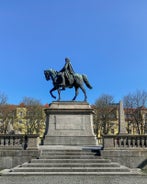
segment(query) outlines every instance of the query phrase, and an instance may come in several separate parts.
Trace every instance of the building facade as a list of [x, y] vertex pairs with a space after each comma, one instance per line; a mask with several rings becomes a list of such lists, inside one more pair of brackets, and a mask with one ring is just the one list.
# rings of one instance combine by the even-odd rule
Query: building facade
[[[116, 135], [119, 133], [120, 121], [120, 104], [118, 103], [116, 104], [111, 104], [106, 107], [102, 108], [96, 108], [94, 105], [93, 108], [95, 113], [94, 116], [94, 131], [98, 138], [99, 139], [105, 134], [112, 135]], [[126, 134], [135, 135], [142, 135], [147, 134], [147, 108], [143, 107], [139, 107], [141, 108], [133, 109], [130, 108], [128, 109], [123, 108], [124, 112], [124, 122], [120, 122], [123, 123], [124, 123], [125, 128], [126, 132], [125, 131]]]
[[0, 106], [0, 133], [3, 134], [39, 134], [40, 137], [42, 137], [44, 133], [45, 127], [45, 115], [44, 110], [45, 106], [26, 106], [22, 104], [18, 105], [6, 105]]

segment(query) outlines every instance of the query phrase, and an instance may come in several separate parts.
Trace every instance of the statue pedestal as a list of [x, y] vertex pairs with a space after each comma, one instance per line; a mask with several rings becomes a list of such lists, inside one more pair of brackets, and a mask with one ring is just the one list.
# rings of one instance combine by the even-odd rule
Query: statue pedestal
[[83, 145], [81, 146], [88, 145], [96, 145], [96, 138], [94, 135], [92, 125], [93, 127], [93, 110], [87, 102], [82, 102], [63, 101], [59, 102], [55, 102], [51, 103], [49, 108], [45, 109], [46, 117], [46, 131], [45, 136], [44, 145]]

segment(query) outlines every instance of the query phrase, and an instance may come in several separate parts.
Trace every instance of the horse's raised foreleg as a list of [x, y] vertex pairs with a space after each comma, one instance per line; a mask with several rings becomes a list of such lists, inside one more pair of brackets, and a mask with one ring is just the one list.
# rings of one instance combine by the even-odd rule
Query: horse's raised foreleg
[[73, 99], [71, 100], [74, 101], [75, 100], [79, 92], [78, 89], [78, 87], [75, 87], [75, 95]]
[[56, 99], [56, 95], [55, 97], [52, 92], [58, 89], [55, 87], [50, 90], [50, 95], [54, 98]]

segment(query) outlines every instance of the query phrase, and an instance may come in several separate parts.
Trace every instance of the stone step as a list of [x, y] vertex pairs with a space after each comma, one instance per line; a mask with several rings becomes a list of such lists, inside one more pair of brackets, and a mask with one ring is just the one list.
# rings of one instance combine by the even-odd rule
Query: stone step
[[61, 151], [57, 150], [58, 151], [42, 151], [41, 155], [96, 155], [100, 154], [97, 152], [93, 152], [87, 151], [88, 152], [82, 151], [77, 151], [79, 150], [75, 151], [68, 151], [70, 150], [65, 151]]
[[40, 147], [39, 145], [39, 150], [44, 151], [83, 151], [81, 152], [88, 151], [92, 152], [95, 151], [99, 151], [103, 149], [103, 146], [102, 145], [92, 146], [74, 146], [66, 145], [68, 146], [63, 145], [65, 146], [61, 145], [48, 145], [50, 146], [45, 145], [41, 145]]
[[97, 158], [87, 159], [80, 158], [76, 159], [78, 158], [70, 159], [64, 159], [66, 158], [62, 159], [63, 158], [59, 159], [60, 158], [54, 159], [45, 159], [41, 158], [39, 159], [33, 159], [32, 158], [31, 163], [56, 163], [54, 162], [61, 163], [110, 163], [112, 162], [108, 159], [99, 159]]
[[21, 166], [24, 167], [119, 167], [121, 166], [117, 163], [55, 163], [57, 162], [53, 163], [46, 163], [42, 162], [40, 163], [26, 163]]
[[57, 159], [55, 158], [60, 159], [82, 159], [80, 158], [87, 159], [94, 159], [98, 158], [93, 155], [41, 155], [40, 158], [53, 159]]
[[[134, 178], [137, 175], [141, 175], [141, 173], [137, 171], [123, 172], [78, 172], [80, 171], [76, 172], [9, 172], [8, 170], [4, 170], [2, 174], [2, 176], [18, 176], [22, 177], [27, 176], [36, 176], [34, 177], [40, 176], [44, 176], [48, 175], [49, 176], [54, 176], [56, 177], [60, 176], [64, 176], [65, 174], [66, 178], [68, 176], [72, 176], [72, 175], [77, 177], [82, 176], [109, 176], [113, 177], [111, 176], [125, 176], [129, 177], [133, 175]], [[14, 183], [16, 183], [15, 181]], [[145, 182], [143, 183], [145, 184]], [[115, 181], [115, 178], [114, 179]], [[60, 181], [59, 182], [60, 184]]]
[[128, 175], [136, 174], [137, 172], [130, 169], [117, 163], [113, 162], [110, 161], [112, 160], [102, 158], [96, 153], [99, 153], [94, 151], [94, 152], [87, 150], [58, 150], [54, 149], [50, 150], [46, 150], [41, 150], [41, 154], [40, 158], [36, 159], [33, 159], [29, 162], [8, 170], [6, 170], [1, 174], [4, 175], [18, 175], [22, 176], [27, 175], [78, 175]]
[[95, 150], [81, 149], [63, 149], [65, 150], [61, 149], [41, 149], [42, 152], [53, 152], [51, 153], [56, 152], [56, 153], [58, 152], [62, 152], [62, 153], [67, 152], [71, 153], [70, 152], [72, 153], [74, 152], [77, 153], [75, 152], [80, 153], [90, 153], [97, 152], [100, 150]]
[[122, 166], [120, 167], [93, 167], [95, 168], [89, 167], [59, 167], [61, 168], [57, 167], [46, 167], [42, 168], [34, 167], [36, 168], [32, 167], [17, 167], [9, 171], [12, 172], [23, 172], [21, 173], [26, 172], [130, 172], [130, 170], [126, 167]]

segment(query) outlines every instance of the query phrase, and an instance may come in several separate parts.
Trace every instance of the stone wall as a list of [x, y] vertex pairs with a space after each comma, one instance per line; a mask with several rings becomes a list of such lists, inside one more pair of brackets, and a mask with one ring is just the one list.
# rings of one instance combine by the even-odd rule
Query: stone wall
[[23, 134], [15, 135], [17, 134], [12, 135], [8, 135], [0, 134], [0, 169], [6, 169], [14, 167], [23, 163], [26, 162], [30, 161], [33, 158], [39, 157], [40, 153], [40, 152], [38, 149], [38, 135], [21, 135]]
[[143, 149], [133, 149], [135, 150], [127, 149], [129, 150], [125, 149], [121, 149], [123, 150], [102, 150], [101, 153], [102, 157], [110, 159], [115, 162], [117, 162], [128, 167], [133, 168], [139, 168], [144, 169], [142, 168], [147, 168], [147, 150]]
[[147, 135], [107, 135], [103, 136], [103, 146], [104, 148], [102, 152], [101, 153], [104, 158], [108, 158], [112, 160], [113, 161], [118, 162], [121, 164], [131, 168], [138, 168], [136, 167], [143, 168], [147, 168]]
[[18, 165], [20, 165], [25, 162], [29, 162], [32, 158], [38, 158], [40, 154], [40, 151], [38, 150], [0, 150], [0, 169], [6, 169], [14, 167]]

